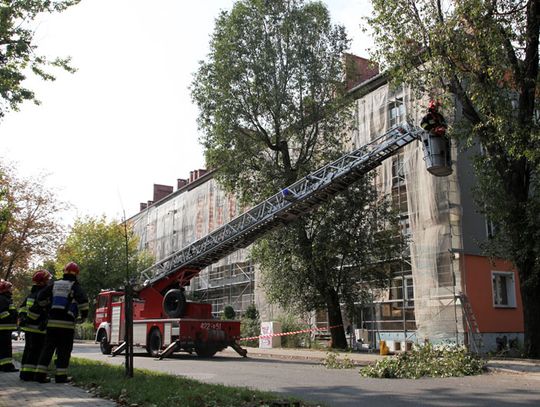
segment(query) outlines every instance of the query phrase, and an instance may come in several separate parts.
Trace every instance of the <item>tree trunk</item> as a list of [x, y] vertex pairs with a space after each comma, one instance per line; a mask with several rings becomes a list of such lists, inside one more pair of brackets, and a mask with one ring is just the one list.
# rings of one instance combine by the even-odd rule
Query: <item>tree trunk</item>
[[331, 336], [331, 347], [338, 349], [347, 349], [347, 342], [344, 331], [343, 322], [338, 294], [334, 288], [327, 288], [326, 299], [329, 327], [337, 327], [330, 330]]
[[[533, 286], [530, 284], [523, 284], [523, 280], [520, 278], [520, 287], [523, 305], [524, 325], [524, 349], [526, 357], [535, 358], [540, 358], [540, 295], [540, 284], [536, 284]], [[532, 270], [528, 272], [532, 275]]]

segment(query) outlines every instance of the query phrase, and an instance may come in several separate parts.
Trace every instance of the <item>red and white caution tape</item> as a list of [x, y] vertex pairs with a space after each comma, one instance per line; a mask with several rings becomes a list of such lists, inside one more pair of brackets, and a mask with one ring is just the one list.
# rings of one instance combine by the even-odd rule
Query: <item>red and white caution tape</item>
[[256, 336], [252, 337], [242, 338], [238, 339], [241, 341], [253, 340], [257, 339], [274, 337], [281, 336], [295, 335], [296, 334], [312, 332], [317, 331], [325, 331], [333, 329], [344, 326], [342, 325], [334, 325], [336, 326], [331, 326], [327, 328], [315, 328], [296, 331], [287, 332], [283, 333], [275, 333]]

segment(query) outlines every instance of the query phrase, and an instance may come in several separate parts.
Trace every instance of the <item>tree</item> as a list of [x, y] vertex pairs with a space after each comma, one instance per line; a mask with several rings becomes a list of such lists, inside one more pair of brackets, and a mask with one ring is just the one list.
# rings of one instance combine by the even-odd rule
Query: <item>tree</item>
[[[199, 124], [204, 133], [201, 141], [204, 146], [207, 165], [217, 169], [217, 178], [227, 190], [238, 194], [244, 203], [254, 204], [304, 176], [320, 165], [340, 156], [347, 141], [348, 127], [353, 114], [345, 96], [343, 52], [348, 48], [348, 40], [344, 28], [331, 23], [328, 11], [322, 3], [299, 0], [266, 1], [262, 0], [242, 0], [235, 3], [230, 12], [223, 11], [217, 19], [210, 45], [210, 54], [206, 61], [201, 62], [192, 84], [192, 95], [200, 110]], [[326, 267], [334, 264], [335, 255], [330, 248], [323, 253], [332, 257], [328, 259], [314, 252], [312, 232], [318, 217], [298, 221], [286, 230], [271, 234], [262, 242], [257, 258], [265, 265], [279, 260], [271, 251], [278, 250], [298, 263], [284, 266], [329, 277], [335, 270]], [[328, 291], [319, 295], [325, 300], [318, 303], [327, 307], [331, 325], [341, 325], [339, 293]], [[345, 335], [343, 329], [332, 331], [334, 347], [346, 347]], [[286, 281], [299, 282], [301, 278], [295, 276]], [[303, 297], [302, 289], [298, 288], [297, 293]], [[325, 244], [332, 247], [332, 242], [327, 240]], [[305, 290], [315, 288], [311, 283]], [[265, 272], [270, 272], [270, 267], [264, 267]], [[285, 298], [275, 295], [276, 300]]]
[[75, 72], [69, 64], [70, 58], [56, 58], [50, 61], [44, 56], [37, 54], [37, 46], [34, 42], [34, 33], [31, 24], [39, 14], [61, 12], [76, 4], [81, 0], [20, 0], [14, 1], [2, 0], [0, 4], [0, 119], [9, 108], [16, 110], [19, 104], [26, 100], [32, 100], [36, 103], [40, 103], [35, 97], [34, 92], [23, 85], [27, 72], [31, 71], [35, 75], [44, 80], [52, 81], [56, 78], [45, 69], [50, 66], [62, 68], [69, 72]]
[[455, 98], [458, 110], [457, 120], [451, 132], [453, 136], [470, 144], [479, 143], [482, 147], [482, 154], [477, 157], [474, 163], [479, 182], [476, 191], [479, 205], [489, 218], [497, 224], [499, 232], [488, 244], [490, 254], [511, 259], [518, 270], [523, 303], [525, 327], [525, 349], [528, 356], [540, 357], [540, 266], [539, 262], [540, 244], [538, 233], [540, 229], [539, 162], [540, 162], [538, 100], [540, 0], [457, 0], [451, 1], [429, 0], [373, 0], [374, 15], [368, 22], [373, 29], [376, 46], [374, 57], [388, 69], [390, 78], [399, 83], [411, 83], [418, 91]]
[[19, 179], [15, 174], [15, 170], [11, 167], [0, 164], [0, 171], [3, 175], [0, 179], [0, 189], [3, 193], [2, 205], [5, 213], [0, 232], [0, 274], [3, 279], [13, 280], [17, 289], [28, 285], [28, 278], [29, 268], [32, 263], [53, 255], [64, 233], [63, 228], [59, 222], [58, 215], [66, 208], [66, 204], [59, 202], [53, 193], [45, 189], [41, 182], [33, 179]]
[[367, 177], [342, 193], [331, 202], [320, 207], [312, 214], [296, 222], [288, 228], [275, 231], [270, 237], [262, 240], [252, 251], [252, 255], [264, 271], [262, 284], [269, 299], [302, 313], [326, 307], [328, 311], [329, 326], [340, 326], [331, 330], [332, 340], [337, 342], [336, 347], [346, 347], [340, 304], [345, 304], [348, 310], [353, 310], [353, 304], [366, 296], [368, 289], [386, 286], [391, 277], [391, 264], [398, 258], [400, 251], [400, 241], [394, 214], [390, 211], [388, 202], [379, 200], [371, 179]]
[[236, 313], [234, 309], [231, 305], [228, 305], [224, 307], [223, 315], [223, 319], [228, 320], [232, 320], [236, 317]]
[[[81, 270], [79, 277], [79, 281], [87, 293], [90, 300], [90, 318], [92, 318], [95, 310], [94, 300], [101, 289], [112, 289], [122, 287], [126, 281], [126, 240], [124, 224], [113, 220], [109, 222], [105, 217], [88, 217], [77, 219], [74, 224], [65, 242], [59, 249], [57, 253], [55, 270], [58, 277], [62, 275], [63, 266], [72, 260], [80, 266]], [[127, 251], [129, 270], [132, 275], [150, 266], [153, 260], [149, 254], [144, 251], [138, 252], [138, 238], [128, 230]]]

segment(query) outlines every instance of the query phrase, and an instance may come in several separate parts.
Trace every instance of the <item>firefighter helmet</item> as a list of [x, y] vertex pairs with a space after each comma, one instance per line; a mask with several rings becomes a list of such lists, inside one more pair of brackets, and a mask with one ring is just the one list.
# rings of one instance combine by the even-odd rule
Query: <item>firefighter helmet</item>
[[76, 262], [69, 262], [64, 268], [64, 274], [71, 274], [78, 275], [80, 271], [80, 269]]
[[9, 282], [5, 280], [0, 280], [0, 293], [12, 292], [11, 291], [12, 287], [12, 283]]
[[51, 275], [48, 270], [42, 269], [41, 269], [34, 273], [34, 274], [32, 278], [32, 282], [36, 285], [43, 286], [45, 286], [51, 277]]
[[436, 100], [433, 99], [429, 101], [428, 108], [429, 111], [437, 111], [440, 106], [440, 102]]

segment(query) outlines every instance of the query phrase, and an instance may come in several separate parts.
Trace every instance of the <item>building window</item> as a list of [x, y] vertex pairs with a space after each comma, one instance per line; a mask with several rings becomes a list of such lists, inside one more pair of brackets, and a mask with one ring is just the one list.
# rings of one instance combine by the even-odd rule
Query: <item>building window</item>
[[514, 272], [504, 272], [492, 271], [492, 281], [493, 299], [493, 303], [494, 307], [500, 307], [515, 308], [516, 306], [515, 283]]
[[490, 219], [486, 217], [486, 232], [488, 239], [493, 239], [498, 232], [498, 227], [496, 223]]
[[390, 127], [396, 126], [396, 125], [400, 124], [405, 121], [405, 106], [402, 98], [398, 98], [393, 101], [389, 103], [388, 109], [389, 115], [389, 123]]

